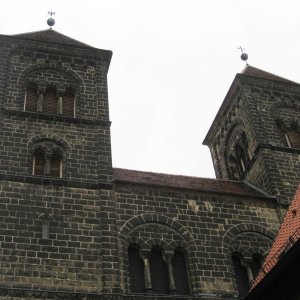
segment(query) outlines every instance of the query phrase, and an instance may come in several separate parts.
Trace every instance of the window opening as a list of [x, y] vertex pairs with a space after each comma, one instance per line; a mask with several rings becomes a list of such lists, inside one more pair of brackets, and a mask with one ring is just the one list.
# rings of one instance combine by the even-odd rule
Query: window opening
[[75, 95], [71, 89], [67, 89], [65, 94], [64, 97], [63, 102], [63, 106], [62, 110], [64, 115], [71, 117], [74, 117], [75, 115]]
[[25, 111], [29, 111], [36, 112], [37, 110], [38, 94], [36, 88], [32, 87], [28, 87], [25, 94], [24, 109]]
[[43, 97], [43, 112], [49, 114], [57, 114], [57, 105], [58, 101], [55, 88], [51, 87], [48, 87]]
[[144, 264], [141, 258], [140, 259], [140, 255], [139, 251], [135, 246], [131, 245], [128, 249], [129, 267], [130, 279], [131, 285], [131, 289], [133, 293], [144, 293], [146, 289], [145, 289], [144, 268]]
[[163, 258], [162, 253], [159, 249], [154, 248], [151, 250], [150, 259], [150, 268], [151, 278], [152, 288], [155, 293], [160, 294], [168, 294], [169, 292], [169, 288], [168, 271], [166, 263]]
[[39, 149], [35, 151], [33, 159], [33, 175], [37, 175], [42, 176], [45, 174], [45, 164], [46, 162], [44, 157], [44, 153], [42, 149]]
[[189, 288], [187, 272], [185, 257], [184, 253], [179, 249], [175, 249], [173, 259], [172, 258], [173, 275], [175, 283], [176, 289], [176, 293], [182, 295], [188, 295], [189, 293]]
[[242, 297], [246, 296], [250, 288], [249, 281], [246, 268], [242, 265], [241, 258], [237, 255], [239, 254], [234, 253], [232, 256], [233, 265], [236, 281], [238, 291], [240, 296]]

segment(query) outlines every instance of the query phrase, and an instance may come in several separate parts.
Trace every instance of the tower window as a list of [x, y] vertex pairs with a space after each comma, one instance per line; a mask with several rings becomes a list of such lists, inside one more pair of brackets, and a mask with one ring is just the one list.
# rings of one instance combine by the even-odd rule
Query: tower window
[[33, 163], [33, 175], [37, 175], [42, 176], [45, 174], [45, 165], [46, 161], [45, 159], [44, 152], [42, 149], [38, 149], [34, 152]]
[[36, 112], [37, 110], [38, 97], [38, 93], [36, 88], [32, 86], [29, 86], [26, 91], [25, 95], [24, 108], [25, 111], [31, 111]]
[[57, 114], [57, 111], [58, 99], [56, 95], [56, 91], [54, 87], [48, 87], [45, 92], [43, 98], [43, 106], [42, 110], [44, 113], [51, 114]]
[[76, 107], [75, 99], [75, 95], [72, 90], [73, 89], [67, 89], [63, 98], [63, 115], [69, 116], [70, 117], [74, 117], [75, 115]]
[[62, 172], [63, 162], [61, 153], [57, 150], [55, 151], [54, 151], [51, 157], [50, 162], [50, 175], [54, 177], [62, 177]]
[[34, 152], [33, 158], [32, 173], [33, 175], [44, 176], [44, 175], [48, 176], [61, 178], [63, 173], [63, 153], [61, 149], [59, 148], [54, 148], [50, 146], [52, 145], [46, 145], [42, 146], [41, 146], [37, 148]]
[[53, 86], [48, 86], [46, 90], [42, 93], [38, 93], [37, 88], [31, 83], [26, 90], [24, 102], [24, 111], [40, 112], [48, 114], [52, 114], [57, 115], [55, 114], [63, 115], [71, 117], [75, 117], [76, 105], [76, 100], [75, 102], [76, 97], [74, 92], [72, 88], [67, 88], [64, 94], [58, 96], [56, 88]]

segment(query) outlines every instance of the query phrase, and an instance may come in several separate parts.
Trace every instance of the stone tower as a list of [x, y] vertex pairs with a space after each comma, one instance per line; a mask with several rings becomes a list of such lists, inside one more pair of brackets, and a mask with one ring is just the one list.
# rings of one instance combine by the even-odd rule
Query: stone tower
[[203, 143], [209, 146], [213, 160], [217, 178], [246, 181], [278, 199], [279, 202], [287, 204], [291, 200], [300, 181], [300, 85], [296, 83], [248, 65], [241, 74], [237, 74], [213, 123]]
[[[2, 272], [6, 277], [0, 279], [2, 286], [33, 289], [35, 287], [67, 291], [72, 290], [94, 292], [105, 289], [105, 283], [111, 282], [111, 266], [117, 258], [112, 248], [106, 251], [104, 245], [113, 241], [113, 215], [110, 209], [111, 204], [112, 168], [107, 87], [107, 74], [112, 54], [111, 51], [96, 49], [65, 36], [49, 28], [48, 30], [11, 36], [0, 35], [0, 89], [1, 111], [0, 167], [1, 187], [1, 250]], [[110, 271], [103, 271], [108, 267]]]

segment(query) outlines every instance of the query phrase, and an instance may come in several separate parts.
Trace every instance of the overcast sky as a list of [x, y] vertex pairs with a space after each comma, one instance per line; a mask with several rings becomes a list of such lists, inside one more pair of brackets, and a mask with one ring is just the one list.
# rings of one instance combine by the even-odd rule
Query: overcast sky
[[13, 34], [47, 29], [46, 21], [48, 10], [55, 11], [56, 24], [53, 29], [95, 47], [114, 51], [109, 74], [109, 92], [113, 161], [114, 167], [205, 177], [215, 177], [208, 148], [201, 144], [225, 96], [236, 73], [241, 72], [246, 64], [240, 60], [240, 51], [236, 48], [242, 44], [249, 56], [249, 64], [292, 80], [300, 82], [299, 56], [300, 52], [299, 32], [300, 28], [300, 2], [288, 0], [283, 1], [271, 0], [144, 0], [8, 0], [1, 0], [0, 34]]

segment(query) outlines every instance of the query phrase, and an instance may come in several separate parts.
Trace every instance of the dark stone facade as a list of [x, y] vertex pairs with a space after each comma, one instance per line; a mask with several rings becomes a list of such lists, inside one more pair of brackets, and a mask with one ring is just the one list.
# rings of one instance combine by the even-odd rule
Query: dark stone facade
[[[45, 32], [16, 36], [0, 36], [0, 90], [1, 112], [0, 171], [0, 299], [219, 299], [236, 299], [238, 295], [232, 260], [232, 253], [239, 253], [245, 266], [257, 254], [265, 256], [279, 227], [283, 205], [290, 199], [299, 180], [299, 149], [285, 147], [280, 141], [281, 137], [274, 118], [280, 113], [287, 126], [299, 116], [298, 96], [300, 89], [298, 85], [238, 74], [227, 96], [226, 109], [220, 111], [207, 138], [213, 157], [218, 179], [206, 179], [113, 169], [111, 161], [110, 128], [106, 77], [112, 52], [87, 46], [53, 31]], [[132, 245], [136, 246], [144, 263], [151, 262], [151, 251], [157, 249], [168, 267], [169, 286], [173, 286], [170, 264], [177, 248], [183, 252], [188, 281], [188, 295], [177, 295], [176, 284], [171, 294], [157, 295], [147, 280], [148, 290], [141, 294], [133, 294], [127, 248]], [[36, 83], [41, 94], [49, 84], [56, 87], [58, 96], [68, 87], [74, 88], [76, 96], [75, 117], [24, 111], [24, 101], [27, 83]], [[63, 150], [62, 178], [32, 175], [35, 144], [49, 147], [53, 144]], [[251, 153], [246, 169], [238, 180], [232, 181], [226, 156], [234, 143], [234, 137], [241, 127], [246, 133]], [[44, 228], [47, 224], [49, 235], [45, 238]]]

